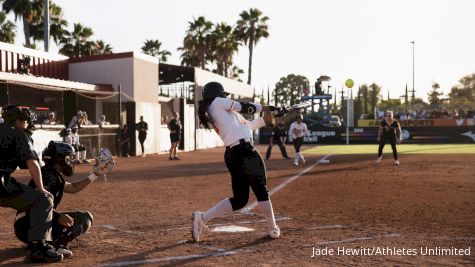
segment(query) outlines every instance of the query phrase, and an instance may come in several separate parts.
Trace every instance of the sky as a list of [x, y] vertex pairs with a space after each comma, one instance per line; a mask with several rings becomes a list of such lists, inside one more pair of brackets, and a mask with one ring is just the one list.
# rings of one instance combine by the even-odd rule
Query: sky
[[[475, 72], [475, 36], [473, 32], [475, 24], [475, 0], [433, 0], [429, 1], [405, 0], [390, 1], [384, 0], [295, 0], [291, 1], [275, 0], [236, 0], [232, 1], [214, 0], [167, 0], [83, 0], [79, 1], [63, 0], [52, 0], [63, 9], [71, 30], [73, 23], [79, 22], [94, 29], [94, 39], [102, 39], [114, 48], [114, 52], [139, 51], [146, 39], [160, 39], [162, 47], [173, 53], [167, 63], [180, 65], [180, 54], [176, 49], [181, 46], [189, 22], [202, 15], [214, 23], [225, 22], [233, 26], [242, 11], [257, 8], [269, 17], [269, 38], [260, 40], [254, 51], [252, 83], [258, 92], [268, 88], [273, 88], [280, 78], [292, 74], [305, 75], [312, 85], [321, 74], [331, 76], [331, 87], [341, 90], [346, 79], [350, 78], [355, 81], [355, 88], [363, 84], [376, 83], [381, 86], [384, 97], [399, 98], [404, 92], [406, 84], [412, 90], [413, 76], [413, 47], [415, 60], [414, 71], [416, 96], [426, 99], [433, 81], [439, 83], [443, 93], [447, 94], [460, 78]], [[234, 60], [236, 65], [246, 72], [241, 78], [247, 82], [248, 48], [242, 45]], [[18, 45], [24, 42], [21, 25], [19, 21], [17, 36]], [[58, 51], [54, 45], [51, 51]]]

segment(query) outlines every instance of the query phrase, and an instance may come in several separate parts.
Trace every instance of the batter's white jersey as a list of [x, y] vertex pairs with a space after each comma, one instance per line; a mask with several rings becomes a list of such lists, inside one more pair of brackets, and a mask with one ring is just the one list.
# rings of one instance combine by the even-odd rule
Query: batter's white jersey
[[[265, 122], [263, 118], [259, 118], [251, 121], [246, 120], [242, 115], [238, 113], [242, 108], [241, 103], [225, 98], [216, 97], [208, 108], [208, 112], [212, 119], [212, 124], [214, 128], [223, 141], [225, 146], [232, 144], [241, 139], [249, 140], [252, 139], [252, 130], [265, 126]], [[256, 113], [262, 112], [262, 106], [257, 103], [253, 103], [256, 107]]]
[[304, 122], [301, 122], [300, 124], [295, 121], [291, 125], [289, 131], [293, 139], [300, 137], [302, 137], [308, 135], [308, 131], [307, 126]]

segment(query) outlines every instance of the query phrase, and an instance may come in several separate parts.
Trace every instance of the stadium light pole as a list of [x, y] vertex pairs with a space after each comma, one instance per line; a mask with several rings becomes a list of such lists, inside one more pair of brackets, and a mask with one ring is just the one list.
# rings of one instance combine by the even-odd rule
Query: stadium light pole
[[49, 7], [49, 0], [44, 0], [44, 46], [45, 52], [48, 52], [49, 50], [50, 28], [49, 30], [50, 27], [49, 22], [50, 24]]
[[413, 86], [412, 91], [413, 89], [413, 95], [415, 91], [415, 41], [413, 41], [411, 42], [412, 46], [412, 80]]

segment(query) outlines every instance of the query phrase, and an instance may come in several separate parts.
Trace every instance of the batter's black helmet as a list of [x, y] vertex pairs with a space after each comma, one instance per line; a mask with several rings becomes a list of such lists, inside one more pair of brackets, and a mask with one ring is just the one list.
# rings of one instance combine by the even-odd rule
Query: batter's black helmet
[[203, 93], [202, 92], [203, 99], [212, 99], [216, 97], [223, 97], [223, 98], [229, 95], [229, 93], [225, 92], [223, 87], [220, 83], [216, 82], [209, 82], [204, 86]]
[[5, 123], [10, 124], [11, 124], [17, 120], [27, 121], [30, 125], [34, 124], [35, 121], [36, 123], [36, 115], [32, 113], [27, 109], [25, 108], [21, 108], [21, 110], [18, 106], [14, 105], [9, 105], [2, 109], [2, 116], [4, 120]]
[[64, 175], [69, 176], [73, 175], [74, 171], [74, 158], [75, 150], [70, 144], [63, 142], [54, 141], [50, 141], [47, 147], [43, 151], [42, 156], [43, 162], [44, 160], [46, 166], [53, 166], [57, 163], [63, 167], [61, 171]]

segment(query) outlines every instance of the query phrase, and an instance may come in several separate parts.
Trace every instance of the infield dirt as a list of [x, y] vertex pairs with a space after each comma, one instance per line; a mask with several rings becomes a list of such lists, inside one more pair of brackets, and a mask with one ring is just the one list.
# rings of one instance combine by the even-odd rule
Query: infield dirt
[[[330, 155], [331, 164], [318, 164], [271, 197], [282, 236], [279, 240], [269, 240], [265, 222], [257, 209], [245, 214], [238, 212], [210, 222], [210, 230], [217, 225], [236, 225], [252, 228], [256, 231], [237, 233], [204, 232], [200, 243], [190, 243], [191, 213], [196, 210], [205, 210], [224, 198], [231, 196], [230, 177], [223, 160], [224, 147], [180, 154], [181, 161], [169, 161], [167, 155], [152, 155], [145, 158], [116, 158], [117, 164], [107, 181], [99, 180], [76, 195], [65, 195], [58, 211], [87, 210], [94, 214], [94, 226], [72, 246], [74, 256], [54, 266], [128, 266], [132, 264], [170, 266], [178, 265], [201, 266], [263, 266], [286, 265], [294, 266], [377, 265], [475, 265], [475, 159], [475, 155], [402, 155], [400, 166], [394, 166], [388, 154], [380, 165], [374, 165], [374, 155]], [[12, 209], [0, 208], [0, 265], [10, 266], [23, 264], [25, 251], [12, 233], [15, 213]], [[324, 155], [307, 155], [307, 164], [295, 167], [290, 160], [281, 159], [278, 149], [274, 147], [272, 158], [266, 162], [270, 190], [317, 162]], [[336, 250], [343, 248], [417, 249], [418, 256], [349, 255], [336, 255]], [[420, 256], [420, 247], [470, 249], [471, 256]], [[91, 167], [82, 165], [76, 168], [76, 173], [70, 181], [85, 177]], [[314, 249], [334, 249], [335, 255], [311, 257]], [[24, 182], [28, 180], [25, 171], [17, 171], [13, 176]], [[258, 146], [262, 155], [266, 146]]]

